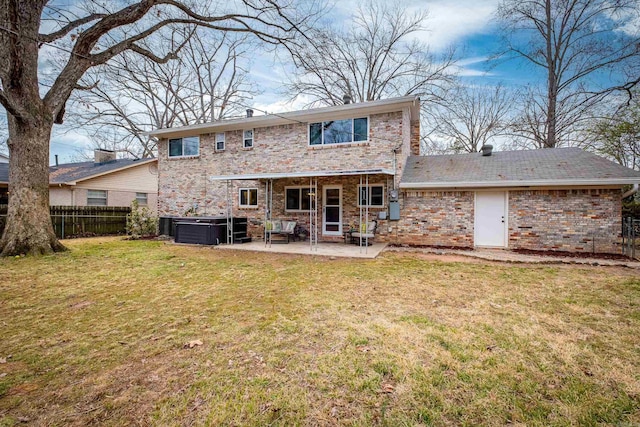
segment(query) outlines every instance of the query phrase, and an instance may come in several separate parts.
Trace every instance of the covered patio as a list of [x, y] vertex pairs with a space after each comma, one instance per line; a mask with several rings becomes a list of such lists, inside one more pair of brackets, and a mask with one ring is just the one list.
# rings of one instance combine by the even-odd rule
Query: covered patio
[[369, 246], [361, 246], [347, 243], [329, 242], [318, 242], [312, 245], [309, 241], [298, 241], [285, 244], [276, 243], [268, 244], [261, 240], [243, 244], [236, 244], [232, 245], [228, 244], [215, 246], [216, 249], [223, 250], [234, 250], [294, 254], [353, 258], [372, 259], [377, 257], [386, 247], [387, 243], [374, 243]]
[[[240, 250], [251, 250], [286, 253], [297, 253], [368, 258], [372, 252], [374, 258], [385, 246], [375, 243], [375, 232], [380, 211], [386, 213], [387, 208], [386, 199], [387, 190], [395, 187], [395, 171], [382, 168], [366, 169], [317, 171], [210, 176], [209, 180], [220, 185], [219, 192], [226, 195], [223, 204], [227, 219], [227, 241], [232, 247], [243, 246]], [[247, 216], [250, 225], [249, 236], [260, 239], [249, 244], [236, 245], [232, 224], [234, 216]], [[282, 245], [273, 240], [274, 235], [290, 234], [285, 240], [289, 243], [294, 234], [294, 226], [296, 239], [301, 229], [306, 243]], [[347, 231], [351, 237], [351, 242], [359, 245], [345, 245]], [[292, 226], [290, 232], [280, 228], [286, 224]], [[250, 190], [254, 192], [252, 198], [248, 198]]]

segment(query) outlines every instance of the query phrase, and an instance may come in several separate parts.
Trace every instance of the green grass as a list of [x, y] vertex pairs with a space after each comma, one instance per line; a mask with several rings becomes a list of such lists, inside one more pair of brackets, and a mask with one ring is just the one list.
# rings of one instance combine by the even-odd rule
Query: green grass
[[[37, 258], [0, 259], [0, 362], [0, 412], [0, 426], [28, 423], [39, 425], [359, 425], [413, 426], [418, 425], [637, 425], [640, 421], [640, 276], [635, 269], [565, 266], [552, 267], [434, 261], [417, 254], [387, 253], [373, 261], [228, 251], [113, 239], [67, 240], [70, 252]], [[189, 349], [186, 343], [200, 339], [203, 344]]]

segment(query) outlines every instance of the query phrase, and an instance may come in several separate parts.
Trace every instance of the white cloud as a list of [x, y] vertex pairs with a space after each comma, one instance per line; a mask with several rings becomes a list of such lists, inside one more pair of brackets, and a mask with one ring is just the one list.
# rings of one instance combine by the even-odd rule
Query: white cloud
[[432, 50], [436, 52], [446, 49], [448, 46], [457, 44], [466, 37], [486, 31], [489, 26], [492, 15], [500, 0], [459, 0], [455, 2], [448, 0], [435, 0], [427, 2], [421, 1], [416, 3], [409, 9], [428, 8], [429, 15], [425, 23], [427, 29], [419, 34], [419, 39], [429, 44]]
[[290, 101], [282, 99], [275, 100], [272, 102], [261, 102], [256, 98], [258, 101], [253, 103], [254, 109], [259, 112], [277, 113], [288, 112], [305, 109], [312, 101], [311, 97], [305, 95], [301, 95]]

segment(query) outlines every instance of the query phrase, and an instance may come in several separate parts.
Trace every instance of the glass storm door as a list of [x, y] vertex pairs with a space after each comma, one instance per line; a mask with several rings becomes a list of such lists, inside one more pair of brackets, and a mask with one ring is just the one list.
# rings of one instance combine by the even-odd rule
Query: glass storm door
[[323, 217], [323, 228], [322, 230], [324, 235], [342, 235], [342, 208], [341, 203], [342, 199], [341, 194], [341, 187], [335, 186], [324, 186], [324, 195], [323, 202], [324, 200]]

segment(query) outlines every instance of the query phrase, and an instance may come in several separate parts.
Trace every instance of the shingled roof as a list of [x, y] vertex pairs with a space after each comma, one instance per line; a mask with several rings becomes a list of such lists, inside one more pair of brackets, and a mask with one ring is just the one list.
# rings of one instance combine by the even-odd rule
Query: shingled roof
[[50, 184], [59, 184], [72, 183], [94, 177], [135, 166], [158, 160], [152, 157], [151, 159], [120, 159], [102, 163], [95, 163], [94, 161], [62, 164], [50, 167]]
[[544, 186], [575, 185], [620, 185], [640, 182], [640, 172], [625, 167], [606, 159], [578, 148], [557, 148], [551, 149], [510, 151], [493, 152], [491, 156], [483, 156], [479, 153], [431, 156], [410, 156], [407, 160], [400, 185], [401, 188], [442, 188], [483, 187]]

